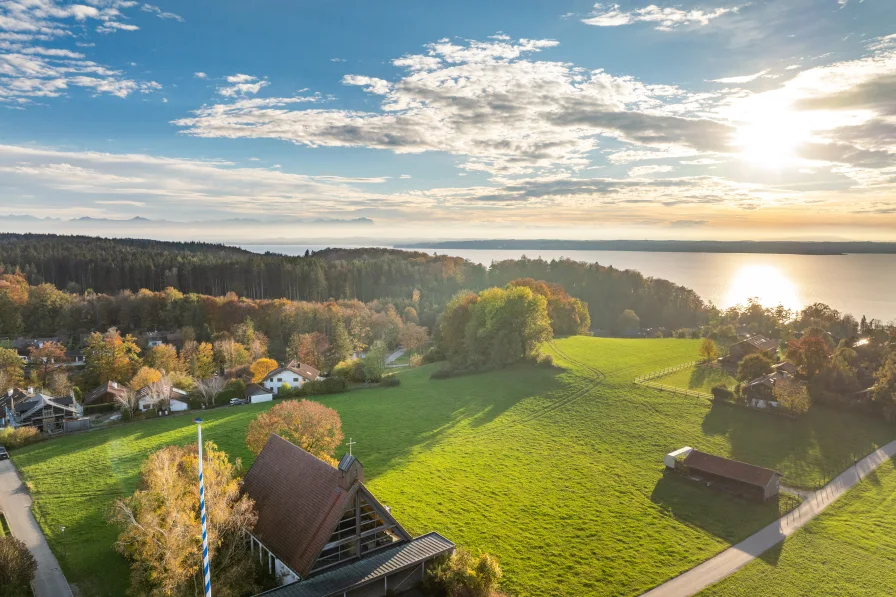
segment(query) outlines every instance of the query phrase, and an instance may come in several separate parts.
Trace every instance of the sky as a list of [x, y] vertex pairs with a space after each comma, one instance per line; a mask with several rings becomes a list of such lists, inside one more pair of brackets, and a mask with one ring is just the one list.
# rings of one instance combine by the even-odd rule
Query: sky
[[572, 0], [406, 1], [273, 0], [145, 3], [126, 0], [0, 0], [0, 231], [92, 231], [119, 235], [241, 240], [305, 241], [312, 238], [459, 239], [463, 238], [896, 240], [896, 3], [892, 0], [760, 0], [599, 3]]

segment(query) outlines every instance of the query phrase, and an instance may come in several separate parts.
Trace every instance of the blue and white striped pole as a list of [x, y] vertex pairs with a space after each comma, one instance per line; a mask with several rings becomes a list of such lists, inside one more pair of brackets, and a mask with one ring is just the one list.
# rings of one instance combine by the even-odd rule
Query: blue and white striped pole
[[202, 536], [203, 560], [205, 591], [205, 597], [211, 597], [211, 583], [209, 553], [207, 531], [207, 521], [203, 475], [203, 452], [201, 426], [202, 418], [197, 418], [193, 421], [197, 424], [198, 434], [199, 470], [200, 501]]

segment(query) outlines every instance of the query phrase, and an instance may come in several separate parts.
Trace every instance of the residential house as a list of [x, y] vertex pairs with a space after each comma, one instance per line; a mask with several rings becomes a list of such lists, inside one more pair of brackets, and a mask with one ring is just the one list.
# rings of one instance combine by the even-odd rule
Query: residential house
[[452, 553], [455, 548], [453, 543], [435, 532], [414, 538], [392, 517], [390, 509], [380, 503], [365, 486], [363, 465], [349, 453], [334, 467], [276, 435], [272, 435], [244, 478], [244, 491], [255, 503], [258, 519], [250, 537], [251, 555], [279, 579], [282, 587], [264, 593], [270, 597], [333, 597], [347, 595], [381, 597], [419, 588], [427, 566], [435, 558]]
[[114, 381], [109, 381], [104, 384], [92, 390], [85, 395], [83, 399], [84, 405], [114, 403], [117, 399], [122, 397], [128, 392], [128, 388]]
[[14, 419], [14, 406], [19, 403], [34, 398], [34, 391], [32, 387], [25, 390], [17, 388], [10, 388], [0, 396], [0, 428], [7, 427]]
[[267, 374], [260, 384], [261, 385], [275, 394], [279, 393], [280, 388], [288, 384], [290, 388], [300, 388], [305, 382], [320, 379], [320, 371], [311, 366], [292, 361], [284, 367], [279, 367]]
[[273, 400], [273, 391], [257, 384], [250, 384], [246, 387], [245, 394], [246, 400], [251, 403], [258, 403]]
[[781, 371], [788, 374], [792, 376], [796, 376], [797, 372], [797, 367], [792, 363], [785, 361], [780, 363], [773, 365], [773, 370], [777, 371]]
[[793, 376], [782, 370], [776, 370], [767, 374], [744, 383], [741, 387], [741, 391], [744, 397], [751, 400], [774, 400], [774, 389], [776, 384], [784, 380], [793, 379]]
[[170, 385], [162, 385], [159, 392], [154, 392], [153, 386], [145, 386], [136, 392], [136, 397], [139, 411], [146, 411], [154, 408], [159, 409], [169, 410], [173, 412], [177, 412], [189, 410], [187, 396], [187, 392]]
[[12, 408], [6, 408], [6, 424], [13, 427], [32, 426], [42, 433], [50, 435], [54, 435], [66, 431], [89, 427], [89, 422], [85, 425], [80, 422], [83, 415], [83, 408], [71, 397], [56, 398], [40, 393], [34, 393], [19, 401], [15, 402]]
[[182, 344], [182, 338], [180, 332], [174, 331], [153, 331], [149, 332], [145, 332], [141, 338], [145, 341], [147, 348], [151, 348], [165, 344], [170, 344], [175, 345]]
[[713, 455], [696, 450], [692, 450], [684, 460], [685, 471], [688, 475], [709, 483], [712, 486], [757, 501], [766, 501], [778, 495], [780, 486], [781, 474], [773, 470]]
[[762, 354], [770, 358], [774, 357], [778, 347], [778, 342], [761, 335], [756, 334], [729, 347], [727, 360], [734, 363], [738, 363], [745, 357], [751, 354], [757, 353]]

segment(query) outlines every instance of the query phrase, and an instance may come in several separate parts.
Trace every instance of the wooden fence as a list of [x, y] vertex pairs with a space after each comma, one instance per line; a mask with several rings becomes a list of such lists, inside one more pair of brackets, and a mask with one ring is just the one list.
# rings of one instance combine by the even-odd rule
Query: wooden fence
[[645, 375], [637, 377], [633, 380], [635, 384], [659, 390], [693, 397], [704, 398], [712, 400], [713, 396], [710, 393], [658, 383], [652, 380], [659, 379], [680, 371], [692, 368], [698, 364], [698, 360], [689, 362], [651, 372]]

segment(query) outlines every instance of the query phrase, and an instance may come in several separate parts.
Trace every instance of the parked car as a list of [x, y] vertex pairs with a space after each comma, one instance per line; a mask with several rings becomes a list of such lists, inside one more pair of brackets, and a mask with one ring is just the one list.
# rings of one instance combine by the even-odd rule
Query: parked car
[[5, 447], [0, 446], [0, 460], [7, 460], [9, 459], [9, 455]]
[[236, 398], [232, 398], [230, 401], [230, 406], [237, 406], [242, 405], [247, 403], [248, 402], [244, 399]]

